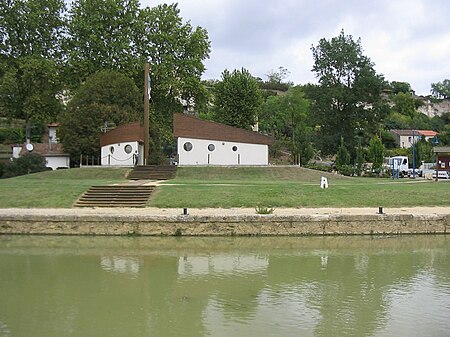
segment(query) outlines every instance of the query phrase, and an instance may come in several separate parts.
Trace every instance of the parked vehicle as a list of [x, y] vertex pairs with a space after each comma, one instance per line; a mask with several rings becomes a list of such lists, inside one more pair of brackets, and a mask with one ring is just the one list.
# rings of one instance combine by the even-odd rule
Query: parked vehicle
[[406, 156], [396, 156], [388, 158], [388, 163], [390, 171], [391, 170], [393, 170], [393, 174], [397, 175], [397, 173], [399, 177], [404, 177], [409, 175], [409, 168], [408, 157]]
[[[438, 179], [450, 179], [450, 173], [447, 171], [438, 171]], [[433, 174], [433, 179], [436, 179], [436, 171], [434, 171]]]

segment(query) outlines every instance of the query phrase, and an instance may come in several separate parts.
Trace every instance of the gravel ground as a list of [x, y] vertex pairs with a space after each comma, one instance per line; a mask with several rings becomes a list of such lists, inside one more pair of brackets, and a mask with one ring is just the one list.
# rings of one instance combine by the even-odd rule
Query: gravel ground
[[[100, 216], [107, 215], [111, 216], [116, 215], [133, 215], [137, 216], [142, 215], [149, 215], [161, 217], [167, 216], [170, 217], [183, 214], [185, 209], [179, 208], [77, 208], [34, 209], [17, 208], [11, 209], [0, 209], [0, 216], [23, 215], [58, 216], [70, 215], [83, 216], [83, 215], [90, 216], [96, 215]], [[379, 213], [379, 208], [275, 208], [273, 214], [280, 216], [311, 215], [326, 215], [333, 214], [356, 215], [370, 215]], [[216, 208], [187, 208], [188, 215], [205, 216], [219, 216], [221, 217], [247, 215], [257, 215], [255, 208], [232, 208], [228, 209]], [[383, 208], [383, 213], [388, 214], [401, 214], [424, 215], [437, 214], [441, 215], [450, 214], [450, 207], [416, 207], [412, 208]]]

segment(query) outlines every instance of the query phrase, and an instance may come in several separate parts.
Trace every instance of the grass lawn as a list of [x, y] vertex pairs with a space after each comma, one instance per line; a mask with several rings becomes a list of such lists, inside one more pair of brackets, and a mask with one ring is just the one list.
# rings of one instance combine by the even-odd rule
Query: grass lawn
[[[351, 178], [295, 167], [244, 167], [236, 168], [214, 167], [178, 167], [177, 178], [162, 183], [153, 197], [149, 201], [148, 206], [169, 208], [190, 207], [204, 208], [209, 207], [254, 207], [258, 204], [265, 207], [380, 207], [450, 206], [450, 182], [440, 182], [406, 179], [397, 180], [366, 178]], [[60, 208], [71, 207], [78, 197], [91, 186], [123, 182], [127, 169], [101, 168], [83, 168], [66, 170], [50, 171], [7, 179], [0, 179], [0, 208]], [[320, 176], [328, 177], [329, 189], [320, 189]]]
[[[159, 189], [155, 197], [150, 200], [149, 205], [156, 207], [255, 207], [256, 205], [278, 207], [380, 207], [450, 206], [450, 182], [440, 182], [406, 179], [399, 180], [367, 178], [352, 178], [294, 167], [242, 168], [209, 168], [179, 168], [176, 179], [164, 183]], [[320, 176], [327, 176], [329, 184], [329, 189], [320, 189]]]
[[80, 169], [71, 169], [65, 170], [49, 171], [5, 179], [0, 179], [0, 208], [66, 208], [71, 207], [81, 194], [87, 190], [91, 185], [100, 185], [121, 182], [125, 181], [125, 175], [128, 169], [123, 169], [84, 168]]

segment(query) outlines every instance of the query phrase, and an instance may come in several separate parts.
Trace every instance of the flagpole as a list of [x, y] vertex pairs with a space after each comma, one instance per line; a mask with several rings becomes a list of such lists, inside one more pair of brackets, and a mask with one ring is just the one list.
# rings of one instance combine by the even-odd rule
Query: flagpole
[[150, 89], [150, 82], [149, 71], [150, 67], [148, 63], [145, 63], [144, 70], [144, 124], [143, 122], [144, 130], [144, 165], [148, 165], [149, 149], [149, 111]]

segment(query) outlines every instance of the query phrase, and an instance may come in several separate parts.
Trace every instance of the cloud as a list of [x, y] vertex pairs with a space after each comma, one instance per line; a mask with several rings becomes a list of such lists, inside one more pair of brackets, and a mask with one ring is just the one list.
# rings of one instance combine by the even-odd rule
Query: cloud
[[[375, 64], [375, 69], [390, 81], [408, 81], [419, 94], [429, 94], [430, 84], [450, 77], [450, 21], [447, 17], [450, 10], [450, 3], [445, 0], [369, 0], [365, 1], [355, 0], [340, 1], [334, 0], [321, 0], [317, 1], [295, 0], [274, 1], [264, 0], [178, 0], [181, 14], [185, 20], [190, 20], [192, 25], [203, 27], [208, 31], [212, 47], [210, 59], [205, 62], [207, 69], [204, 78], [219, 78], [224, 69], [235, 69], [246, 68], [255, 76], [264, 78], [269, 72], [283, 66], [291, 72], [289, 79], [298, 85], [313, 81], [311, 45], [316, 45], [321, 38], [329, 39], [338, 35], [341, 29], [356, 39], [360, 37], [364, 52]], [[142, 5], [154, 6], [167, 1], [157, 1], [145, 0]]]

